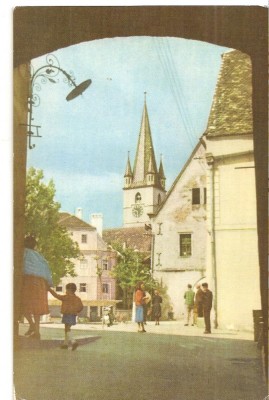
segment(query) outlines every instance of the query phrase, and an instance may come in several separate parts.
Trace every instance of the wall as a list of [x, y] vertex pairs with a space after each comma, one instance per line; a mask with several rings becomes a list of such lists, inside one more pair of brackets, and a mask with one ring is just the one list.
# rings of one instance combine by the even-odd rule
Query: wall
[[[208, 228], [212, 233], [212, 220], [215, 240], [215, 254], [216, 286], [215, 288], [213, 265], [214, 259], [208, 257], [207, 275], [211, 277], [211, 284], [215, 297], [217, 312], [218, 325], [222, 328], [253, 330], [252, 310], [261, 308], [259, 281], [258, 241], [257, 230], [255, 170], [252, 150], [253, 146], [252, 136], [227, 139], [220, 145], [219, 139], [208, 141], [207, 151], [216, 156], [213, 166], [214, 181], [213, 212], [211, 207], [208, 208]], [[213, 195], [209, 191], [209, 198]], [[229, 156], [226, 155], [229, 148]], [[243, 152], [240, 156], [240, 148]], [[208, 236], [210, 241], [212, 236]]]
[[[156, 217], [151, 220], [154, 237], [154, 242], [152, 266], [154, 275], [167, 289], [176, 318], [181, 318], [184, 311], [184, 302], [183, 295], [186, 289], [188, 282], [193, 285], [204, 276], [206, 265], [206, 239], [207, 235], [206, 226], [206, 204], [192, 205], [192, 188], [200, 188], [202, 192], [206, 185], [206, 169], [205, 152], [203, 147], [200, 143], [196, 148], [191, 157], [175, 181], [168, 193], [167, 198]], [[180, 256], [179, 233], [190, 233], [192, 236], [192, 252], [190, 256]], [[201, 198], [203, 204], [203, 196]]]

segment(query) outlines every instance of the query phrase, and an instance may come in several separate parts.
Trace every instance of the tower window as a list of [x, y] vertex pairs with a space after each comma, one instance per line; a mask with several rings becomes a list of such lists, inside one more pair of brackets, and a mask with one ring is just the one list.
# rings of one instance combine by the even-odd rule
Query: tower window
[[135, 196], [135, 203], [136, 203], [140, 202], [142, 198], [140, 193], [138, 192]]
[[158, 198], [158, 206], [161, 202], [161, 195], [159, 193]]

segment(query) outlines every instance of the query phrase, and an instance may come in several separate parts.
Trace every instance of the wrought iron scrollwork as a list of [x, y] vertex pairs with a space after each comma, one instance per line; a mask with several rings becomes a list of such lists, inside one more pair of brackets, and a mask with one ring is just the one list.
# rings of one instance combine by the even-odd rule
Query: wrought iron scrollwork
[[46, 64], [38, 68], [35, 72], [31, 64], [31, 77], [29, 90], [28, 105], [28, 124], [20, 124], [26, 126], [27, 126], [27, 135], [29, 139], [28, 144], [29, 149], [32, 149], [36, 146], [30, 142], [33, 137], [37, 138], [41, 137], [39, 134], [39, 129], [41, 126], [32, 124], [33, 118], [33, 107], [38, 107], [41, 101], [38, 93], [37, 92], [41, 91], [42, 85], [49, 82], [54, 84], [60, 81], [59, 77], [61, 73], [63, 76], [63, 82], [74, 88], [71, 92], [66, 98], [67, 101], [71, 100], [83, 93], [91, 83], [90, 79], [84, 82], [77, 86], [75, 82], [75, 78], [72, 70], [68, 73], [60, 67], [59, 59], [53, 54], [48, 54], [46, 57]]

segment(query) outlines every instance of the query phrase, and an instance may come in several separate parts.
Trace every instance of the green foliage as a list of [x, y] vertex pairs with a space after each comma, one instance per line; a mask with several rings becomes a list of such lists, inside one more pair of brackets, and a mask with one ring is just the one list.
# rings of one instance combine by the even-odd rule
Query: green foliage
[[113, 242], [111, 245], [118, 253], [117, 263], [111, 272], [111, 276], [116, 279], [117, 283], [122, 290], [123, 296], [123, 307], [129, 309], [132, 303], [132, 298], [135, 287], [138, 281], [143, 281], [145, 284], [146, 290], [150, 291], [157, 286], [156, 282], [152, 277], [151, 273], [150, 266], [144, 262], [145, 258], [145, 254], [137, 251], [131, 248], [124, 248], [122, 244], [118, 242]]
[[37, 240], [37, 250], [45, 257], [49, 264], [52, 272], [54, 284], [58, 284], [61, 278], [66, 275], [75, 276], [73, 259], [77, 258], [80, 254], [79, 248], [77, 243], [73, 241], [68, 232], [65, 228], [59, 225], [59, 216], [60, 204], [54, 200], [55, 192], [55, 185], [51, 179], [47, 185], [42, 181], [44, 177], [42, 170], [37, 170], [32, 167], [27, 171], [26, 187], [25, 222], [25, 235], [32, 234]]

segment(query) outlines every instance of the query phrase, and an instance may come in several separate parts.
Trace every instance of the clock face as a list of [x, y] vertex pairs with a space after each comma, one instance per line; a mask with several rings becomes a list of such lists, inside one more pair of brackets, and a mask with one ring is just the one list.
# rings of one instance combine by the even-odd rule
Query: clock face
[[134, 205], [132, 209], [132, 213], [134, 217], [138, 218], [139, 217], [143, 214], [143, 209], [142, 205], [138, 204], [136, 205]]

